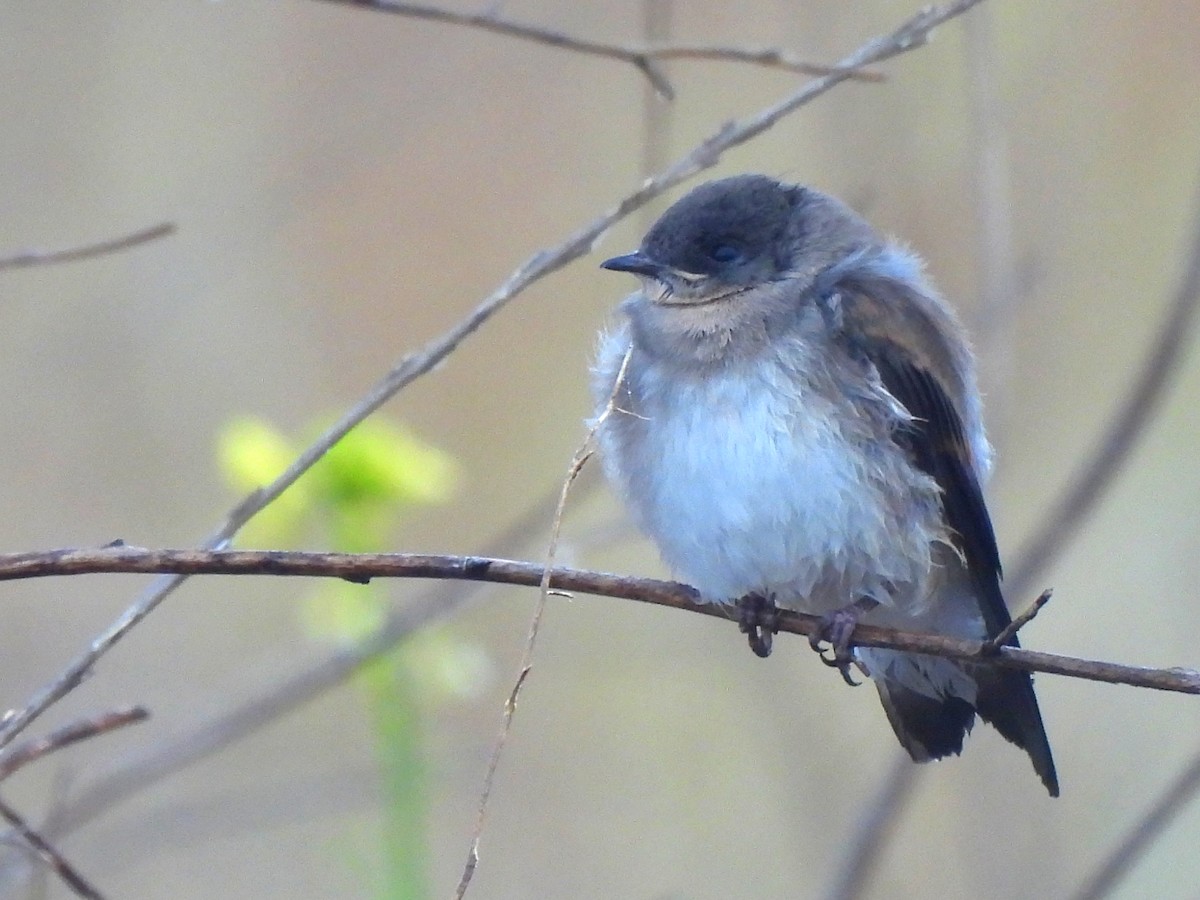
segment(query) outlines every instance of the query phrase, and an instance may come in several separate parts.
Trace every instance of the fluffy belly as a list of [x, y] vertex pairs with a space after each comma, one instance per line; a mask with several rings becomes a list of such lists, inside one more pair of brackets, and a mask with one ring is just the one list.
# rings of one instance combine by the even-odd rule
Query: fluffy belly
[[819, 614], [865, 595], [909, 611], [923, 604], [931, 565], [931, 543], [940, 537], [937, 490], [932, 480], [912, 468], [887, 434], [874, 441], [847, 437], [833, 408], [816, 397], [776, 390], [770, 382], [751, 384], [740, 378], [716, 378], [673, 387], [669, 394], [645, 396], [638, 415], [623, 415], [602, 433], [602, 449], [611, 476], [620, 484], [639, 524], [657, 544], [666, 562], [710, 602], [730, 602], [750, 592], [769, 593], [781, 605]]

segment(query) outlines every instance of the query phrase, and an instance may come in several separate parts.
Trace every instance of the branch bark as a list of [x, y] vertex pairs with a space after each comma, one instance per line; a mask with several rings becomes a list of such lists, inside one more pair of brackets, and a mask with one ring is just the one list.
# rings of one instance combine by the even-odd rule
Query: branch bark
[[[240, 575], [338, 578], [355, 583], [366, 583], [375, 578], [412, 578], [477, 581], [533, 587], [540, 587], [546, 568], [538, 563], [474, 556], [423, 554], [356, 554], [291, 551], [144, 549], [124, 545], [95, 549], [68, 549], [0, 555], [0, 581], [42, 577], [103, 573], [169, 573], [177, 575]], [[856, 645], [901, 650], [1018, 669], [1175, 692], [1200, 694], [1200, 671], [1182, 668], [1147, 668], [1005, 647], [996, 652], [990, 643], [860, 624], [855, 631]], [[649, 603], [723, 619], [732, 619], [732, 606], [698, 603], [694, 589], [679, 583], [570, 568], [556, 568], [550, 573], [549, 588]], [[808, 636], [820, 629], [820, 617], [781, 610], [779, 631]]]

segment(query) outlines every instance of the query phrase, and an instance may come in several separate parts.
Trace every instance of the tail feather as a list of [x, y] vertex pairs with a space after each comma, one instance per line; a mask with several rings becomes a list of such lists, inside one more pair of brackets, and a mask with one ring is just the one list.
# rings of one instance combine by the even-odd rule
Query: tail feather
[[[1051, 796], [1060, 796], [1057, 775], [1030, 677], [1027, 673], [990, 667], [956, 663], [942, 659], [935, 663], [942, 672], [952, 667], [977, 685], [974, 703], [950, 693], [932, 690], [932, 685], [922, 685], [927, 690], [918, 690], [881, 671], [874, 680], [888, 719], [900, 742], [916, 762], [924, 762], [962, 753], [963, 740], [973, 727], [976, 714], [999, 731], [1003, 737], [1027, 753], [1037, 773]], [[919, 657], [914, 654], [897, 654], [898, 657]]]
[[950, 696], [938, 699], [911, 689], [894, 680], [876, 679], [875, 683], [888, 718], [897, 737], [915, 762], [925, 762], [961, 753], [965, 737], [974, 725], [976, 710], [971, 704], [961, 698]]
[[1034, 768], [1052, 797], [1060, 796], [1056, 770], [1033, 687], [1031, 676], [1024, 672], [994, 668], [976, 667], [978, 690], [976, 708], [980, 716], [999, 731], [1007, 740], [1024, 750], [1029, 756]]
[[[1030, 674], [1026, 672], [987, 666], [968, 666], [978, 685], [976, 707], [981, 717], [995, 728], [1009, 741], [1024, 750], [1029, 756], [1036, 772], [1052, 797], [1059, 797], [1059, 785], [1055, 766]], [[981, 607], [988, 636], [994, 638], [1010, 624], [1011, 619], [1000, 589], [999, 572], [976, 571], [972, 573], [982, 599]], [[1020, 648], [1020, 641], [1014, 633], [1005, 645]]]
[[[1029, 756], [1034, 769], [1051, 796], [1059, 797], [1059, 782], [1030, 673], [924, 655], [864, 648], [858, 652], [875, 679], [886, 713], [900, 741], [917, 762], [959, 753], [976, 714]], [[977, 639], [1001, 634], [1011, 620], [1000, 589], [998, 570], [986, 566], [962, 567], [957, 556], [940, 557], [941, 600], [918, 621], [919, 629]], [[1015, 633], [1006, 645], [1020, 647]]]

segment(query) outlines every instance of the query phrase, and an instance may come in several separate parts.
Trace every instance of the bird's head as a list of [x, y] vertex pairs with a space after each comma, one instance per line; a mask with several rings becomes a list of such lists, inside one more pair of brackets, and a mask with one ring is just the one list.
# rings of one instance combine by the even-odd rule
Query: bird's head
[[662, 306], [702, 306], [733, 298], [748, 289], [783, 278], [793, 268], [795, 247], [804, 240], [798, 229], [804, 217], [796, 215], [808, 192], [803, 187], [786, 185], [765, 176], [744, 175], [700, 185], [675, 204], [656, 222], [635, 252], [605, 260], [603, 268], [631, 273], [642, 278], [646, 298]]

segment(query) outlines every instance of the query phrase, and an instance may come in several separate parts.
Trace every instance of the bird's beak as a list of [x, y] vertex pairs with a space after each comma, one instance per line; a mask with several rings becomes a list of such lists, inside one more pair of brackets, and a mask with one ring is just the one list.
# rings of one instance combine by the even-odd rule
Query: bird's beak
[[665, 271], [665, 267], [639, 252], [634, 252], [629, 254], [613, 257], [601, 263], [601, 268], [616, 271], [627, 272], [637, 275], [662, 280]]

